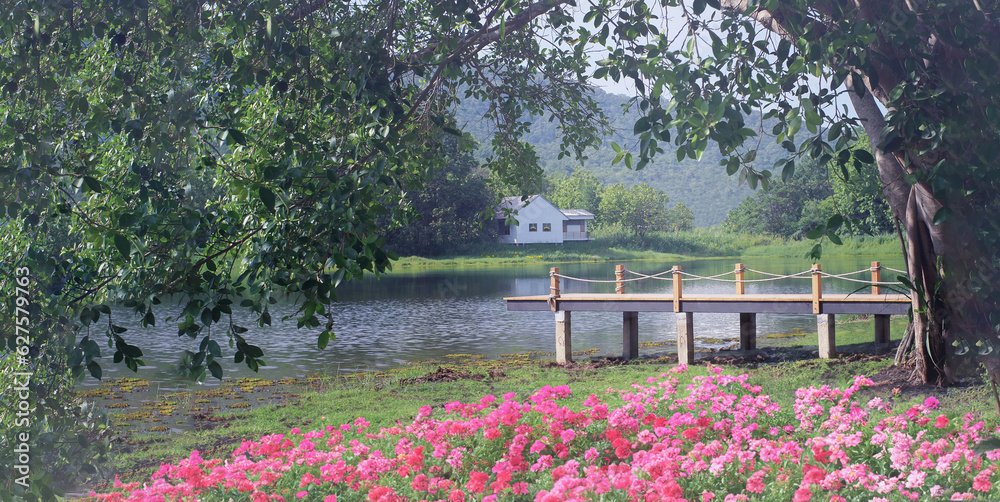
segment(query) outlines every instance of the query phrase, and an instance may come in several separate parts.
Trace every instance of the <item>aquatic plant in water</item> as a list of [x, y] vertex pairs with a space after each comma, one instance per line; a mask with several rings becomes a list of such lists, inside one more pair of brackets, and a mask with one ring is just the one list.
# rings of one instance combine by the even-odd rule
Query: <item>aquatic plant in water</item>
[[374, 430], [362, 416], [350, 423], [309, 431], [293, 430], [244, 442], [229, 458], [205, 460], [196, 452], [175, 464], [164, 465], [145, 483], [116, 483], [113, 492], [91, 495], [108, 501], [184, 500], [325, 501], [362, 500], [384, 502], [411, 500], [481, 501], [646, 500], [742, 501], [747, 500], [839, 501], [856, 500], [998, 499], [999, 450], [977, 454], [973, 447], [990, 432], [969, 415], [953, 418], [939, 412], [934, 397], [903, 410], [878, 397], [862, 403], [854, 395], [872, 381], [859, 375], [846, 389], [826, 386], [798, 389], [793, 409], [783, 409], [743, 376], [727, 375], [718, 367], [681, 388], [675, 374], [687, 370], [683, 366], [625, 390], [590, 396], [576, 408], [563, 404], [571, 388], [546, 386], [521, 401], [513, 393], [469, 403], [454, 402], [439, 408], [424, 406], [410, 423]]

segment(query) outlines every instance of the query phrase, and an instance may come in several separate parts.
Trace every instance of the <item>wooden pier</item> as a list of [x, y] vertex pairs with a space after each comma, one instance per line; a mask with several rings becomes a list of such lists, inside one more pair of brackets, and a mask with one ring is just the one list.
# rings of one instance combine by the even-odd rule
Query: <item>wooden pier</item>
[[[908, 313], [912, 300], [905, 294], [883, 292], [886, 286], [900, 286], [899, 282], [881, 282], [882, 265], [873, 261], [870, 269], [839, 275], [825, 274], [817, 263], [809, 271], [783, 276], [768, 274], [771, 278], [752, 280], [745, 279], [746, 267], [737, 263], [733, 272], [710, 277], [700, 277], [684, 273], [679, 265], [669, 271], [653, 275], [631, 273], [639, 277], [626, 280], [627, 269], [622, 265], [616, 266], [616, 279], [612, 281], [579, 279], [560, 275], [558, 268], [551, 268], [550, 295], [542, 295], [505, 298], [508, 311], [553, 311], [555, 318], [556, 362], [563, 363], [572, 362], [571, 313], [577, 311], [622, 312], [623, 359], [638, 358], [638, 312], [675, 312], [677, 316], [677, 344], [679, 364], [690, 364], [694, 358], [694, 313], [740, 313], [740, 350], [756, 349], [756, 315], [760, 313], [813, 314], [817, 316], [819, 354], [820, 358], [833, 358], [836, 354], [835, 331], [835, 314], [869, 314], [875, 317], [874, 337], [875, 343], [889, 343], [890, 316]], [[797, 277], [811, 280], [812, 292], [801, 294], [745, 294], [745, 284]], [[669, 273], [672, 277], [673, 289], [671, 294], [625, 294], [626, 282], [660, 278]], [[601, 294], [563, 294], [560, 289], [560, 279], [615, 284], [615, 293]], [[732, 283], [735, 287], [733, 294], [683, 294], [683, 281], [710, 280]], [[871, 293], [825, 294], [821, 291], [824, 277], [871, 285]], [[851, 279], [847, 276], [870, 272], [870, 280]], [[721, 279], [720, 276], [732, 274], [735, 279]]]

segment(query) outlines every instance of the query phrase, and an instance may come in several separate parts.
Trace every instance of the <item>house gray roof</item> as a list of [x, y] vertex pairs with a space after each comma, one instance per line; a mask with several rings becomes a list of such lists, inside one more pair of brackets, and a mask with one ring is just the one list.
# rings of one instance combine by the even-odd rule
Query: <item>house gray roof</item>
[[[519, 211], [529, 204], [534, 202], [541, 195], [533, 195], [524, 200], [519, 196], [504, 197], [495, 210], [495, 218], [502, 219], [508, 217], [504, 210]], [[594, 219], [595, 217], [592, 213], [579, 209], [570, 209], [562, 210], [558, 210], [565, 216], [570, 219], [580, 220], [587, 219]]]
[[564, 215], [571, 219], [578, 220], [589, 219], [593, 219], [595, 218], [594, 214], [582, 209], [566, 209], [561, 211]]
[[506, 210], [514, 211], [518, 211], [520, 210], [540, 196], [541, 195], [533, 195], [524, 200], [519, 196], [504, 197], [496, 208], [495, 211], [495, 217], [499, 219], [503, 219], [507, 217]]

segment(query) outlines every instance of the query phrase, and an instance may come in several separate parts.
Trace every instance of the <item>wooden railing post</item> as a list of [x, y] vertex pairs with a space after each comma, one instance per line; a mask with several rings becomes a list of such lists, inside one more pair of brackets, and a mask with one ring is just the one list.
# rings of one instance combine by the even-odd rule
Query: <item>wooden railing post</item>
[[559, 268], [557, 267], [550, 268], [550, 289], [549, 304], [552, 312], [557, 311], [557, 298], [559, 297], [560, 293]]
[[680, 312], [680, 301], [682, 294], [682, 279], [681, 274], [682, 266], [672, 266], [673, 278], [673, 302], [674, 312]]
[[624, 286], [625, 264], [616, 265], [615, 273], [616, 283], [615, 294], [624, 294]]
[[821, 264], [813, 264], [811, 271], [812, 273], [812, 293], [813, 313], [818, 314], [820, 313], [820, 300], [822, 297], [822, 285]]
[[744, 282], [745, 276], [745, 269], [742, 263], [737, 263], [735, 266], [736, 292], [737, 294], [741, 295], [745, 294], [745, 286]]
[[881, 293], [881, 289], [878, 283], [881, 282], [880, 272], [881, 270], [880, 262], [874, 260], [871, 264], [872, 288], [872, 295], [878, 295]]

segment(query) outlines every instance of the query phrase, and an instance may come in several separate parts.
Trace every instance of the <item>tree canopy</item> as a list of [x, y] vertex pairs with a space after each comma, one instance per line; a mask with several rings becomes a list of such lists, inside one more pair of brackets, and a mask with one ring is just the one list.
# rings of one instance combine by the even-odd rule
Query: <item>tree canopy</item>
[[[677, 157], [700, 157], [710, 138], [718, 143], [726, 170], [756, 186], [769, 184], [773, 170], [753, 166], [757, 145], [766, 140], [782, 144], [790, 154], [772, 168], [788, 180], [803, 156], [840, 165], [876, 163], [886, 201], [905, 232], [908, 279], [912, 288], [918, 379], [945, 384], [954, 379], [959, 369], [974, 370], [980, 361], [989, 364], [996, 376], [995, 337], [1000, 328], [1000, 289], [996, 286], [1000, 230], [996, 227], [1000, 152], [1000, 35], [996, 21], [998, 2], [971, 0], [948, 2], [905, 1], [701, 0], [666, 3], [676, 10], [652, 13], [644, 2], [606, 3], [585, 20], [596, 21], [594, 33], [610, 54], [594, 74], [634, 80], [639, 95], [634, 103], [647, 113], [635, 126], [642, 135], [634, 153], [622, 148], [619, 160], [641, 167], [669, 141], [682, 145]], [[777, 122], [770, 130], [747, 128], [744, 116], [753, 112]], [[856, 126], [865, 129], [875, 155], [854, 147]], [[818, 232], [829, 237], [837, 233], [845, 218], [835, 214]], [[599, 26], [604, 19], [613, 19], [613, 32]]]
[[[203, 339], [194, 367], [219, 376], [220, 340], [231, 344], [236, 362], [258, 367], [264, 356], [229, 318], [233, 308], [250, 309], [262, 325], [271, 322], [268, 306], [287, 295], [300, 304], [297, 324], [322, 329], [317, 345], [329, 344], [334, 329], [327, 308], [340, 282], [389, 269], [392, 260], [378, 231], [381, 218], [406, 221], [406, 196], [442, 161], [441, 133], [462, 134], [448, 118], [448, 109], [466, 97], [489, 103], [484, 116], [496, 125], [489, 165], [511, 187], [538, 172], [537, 153], [522, 141], [532, 116], [550, 115], [563, 132], [561, 155], [578, 155], [598, 142], [608, 123], [588, 94], [590, 78], [630, 79], [636, 87], [635, 143], [613, 144], [617, 162], [639, 170], [672, 142], [678, 159], [702, 157], [711, 139], [717, 145], [723, 169], [754, 187], [770, 185], [772, 169], [787, 181], [808, 155], [823, 165], [876, 165], [888, 204], [905, 231], [908, 277], [912, 288], [918, 376], [923, 380], [947, 384], [958, 370], [992, 354], [1000, 324], [998, 196], [1000, 143], [1000, 39], [996, 0], [932, 2], [921, 0], [665, 0], [653, 6], [642, 0], [596, 0], [577, 8], [568, 0], [393, 2], [143, 0], [50, 2], [0, 2], [0, 184], [4, 209], [1, 287], [7, 311], [13, 312], [19, 270], [27, 270], [38, 333], [67, 335], [38, 337], [29, 365], [48, 366], [70, 339], [73, 372], [100, 375], [98, 339], [106, 338], [115, 359], [136, 369], [142, 353], [109, 315], [111, 302], [130, 304], [146, 324], [166, 322], [157, 310], [166, 299], [185, 305], [178, 333]], [[789, 154], [769, 169], [754, 164], [761, 143], [779, 143]], [[817, 233], [834, 238], [844, 218], [835, 214]], [[865, 128], [874, 153], [855, 147], [855, 127]], [[13, 333], [11, 316], [2, 318], [5, 333]], [[591, 68], [587, 55], [607, 54]]]

